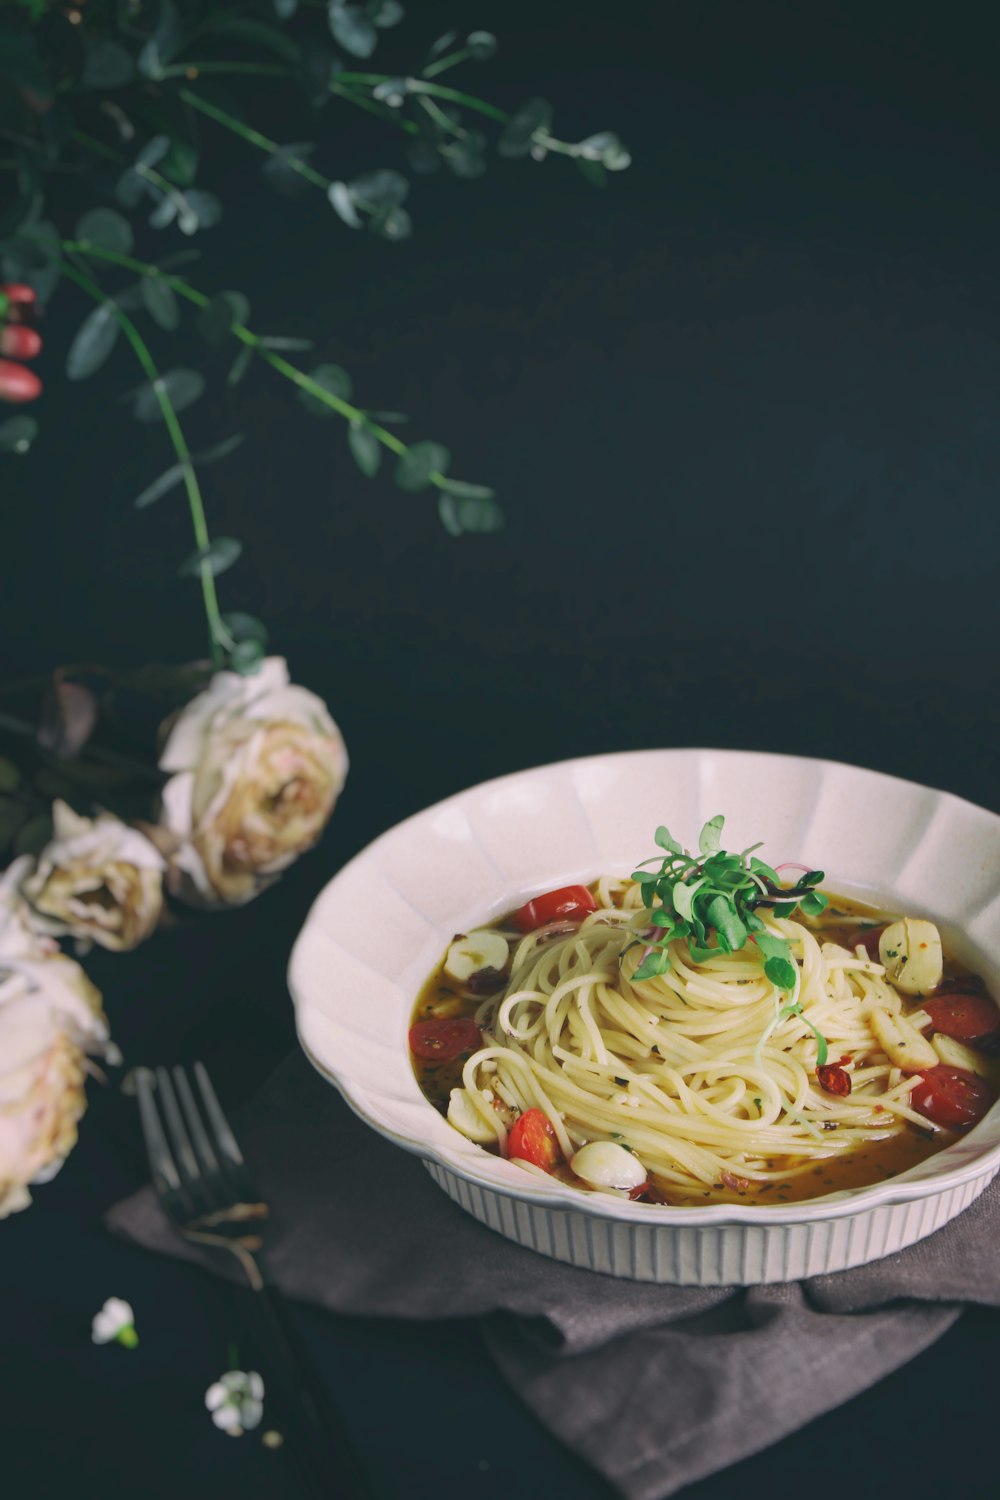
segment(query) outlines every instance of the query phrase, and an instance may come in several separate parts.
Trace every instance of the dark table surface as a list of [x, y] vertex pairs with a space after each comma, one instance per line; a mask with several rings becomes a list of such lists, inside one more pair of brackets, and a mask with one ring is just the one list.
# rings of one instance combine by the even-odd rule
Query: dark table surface
[[[946, 788], [996, 810], [998, 507], [1000, 403], [994, 34], [983, 11], [818, 3], [539, 6], [484, 0], [462, 20], [498, 31], [502, 53], [478, 79], [501, 103], [545, 93], [567, 138], [613, 127], [632, 145], [636, 164], [600, 194], [559, 163], [502, 163], [480, 182], [420, 185], [414, 239], [398, 248], [339, 232], [321, 201], [280, 201], [262, 224], [256, 160], [226, 155], [217, 286], [246, 286], [260, 322], [318, 338], [317, 357], [347, 364], [366, 403], [408, 409], [417, 432], [449, 443], [456, 473], [495, 484], [509, 513], [503, 536], [451, 541], [423, 502], [357, 476], [337, 428], [309, 421], [259, 372], [235, 402], [222, 386], [191, 415], [195, 447], [245, 427], [251, 439], [206, 480], [213, 529], [242, 536], [246, 556], [224, 581], [226, 606], [262, 613], [295, 676], [327, 698], [353, 754], [349, 785], [323, 845], [250, 909], [208, 917], [186, 916], [133, 956], [88, 959], [128, 1064], [204, 1057], [229, 1105], [244, 1101], [295, 1041], [283, 969], [310, 899], [349, 856], [403, 815], [488, 776], [568, 755], [653, 745], [741, 746], [831, 756]], [[23, 1500], [66, 1493], [83, 1479], [106, 1496], [272, 1499], [297, 1493], [286, 1452], [221, 1438], [200, 1405], [233, 1337], [232, 1293], [201, 1273], [110, 1240], [100, 1214], [144, 1179], [132, 1103], [94, 1086], [79, 1145], [59, 1177], [1, 1231], [4, 1492]], [[40, 448], [5, 486], [9, 568], [0, 608], [7, 671], [32, 672], [65, 660], [185, 660], [201, 650], [196, 600], [179, 595], [173, 569], [189, 546], [179, 505], [137, 516], [128, 502], [165, 464], [155, 436], [99, 419], [87, 396], [60, 386], [52, 369]], [[604, 1497], [608, 1488], [535, 1424], [487, 1361], [476, 1326], [336, 1317], [303, 1307], [300, 1321], [351, 1428], [377, 1496]], [[887, 1479], [913, 1497], [996, 1494], [990, 1450], [998, 1317], [970, 1310], [933, 1349], [864, 1395], [764, 1453], [686, 1491], [704, 1500], [803, 1482], [817, 1500], [882, 1496]], [[90, 1316], [113, 1293], [136, 1306], [142, 1344], [133, 1354], [91, 1347]], [[66, 341], [83, 309], [63, 292], [46, 325], [50, 349]], [[394, 144], [362, 131], [351, 165], [387, 165]], [[459, 9], [433, 0], [413, 31], [436, 35]], [[134, 380], [122, 349], [113, 368], [123, 389]]]

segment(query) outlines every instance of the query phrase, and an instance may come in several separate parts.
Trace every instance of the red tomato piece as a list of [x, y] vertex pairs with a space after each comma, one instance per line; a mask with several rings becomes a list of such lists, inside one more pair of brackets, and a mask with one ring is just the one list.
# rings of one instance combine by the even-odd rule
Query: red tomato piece
[[547, 892], [531, 899], [514, 914], [514, 922], [522, 931], [527, 932], [557, 920], [580, 921], [596, 909], [596, 902], [590, 891], [582, 885], [573, 885]]
[[882, 934], [885, 930], [885, 925], [858, 930], [846, 939], [847, 946], [853, 951], [858, 944], [863, 946], [869, 957], [875, 962], [880, 962], [879, 943]]
[[463, 1053], [475, 1051], [479, 1046], [481, 1037], [480, 1029], [472, 1019], [467, 1017], [433, 1018], [417, 1022], [409, 1030], [409, 1048], [418, 1059], [431, 1062], [447, 1062], [455, 1060]]
[[934, 1030], [957, 1040], [973, 1042], [978, 1039], [1000, 1031], [1000, 1011], [988, 996], [975, 993], [950, 992], [921, 1002], [921, 1007], [931, 1016]]
[[546, 1171], [550, 1171], [561, 1161], [561, 1152], [553, 1126], [544, 1112], [536, 1107], [524, 1112], [513, 1125], [508, 1136], [508, 1157], [522, 1159]]
[[962, 1128], [973, 1125], [982, 1118], [995, 1101], [996, 1096], [989, 1084], [972, 1072], [942, 1064], [925, 1072], [911, 1094], [911, 1103], [915, 1109], [936, 1124], [951, 1128]]

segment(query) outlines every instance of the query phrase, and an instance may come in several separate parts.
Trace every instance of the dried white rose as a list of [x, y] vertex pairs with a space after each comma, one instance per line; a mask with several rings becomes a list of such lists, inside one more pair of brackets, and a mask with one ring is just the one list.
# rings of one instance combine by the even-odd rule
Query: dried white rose
[[149, 936], [159, 921], [163, 903], [162, 878], [167, 863], [148, 838], [110, 813], [101, 813], [95, 820], [79, 815], [59, 799], [53, 803], [53, 838], [39, 854], [37, 868], [24, 883], [23, 892], [36, 914], [35, 926], [57, 935], [68, 934], [115, 951], [131, 950]]
[[113, 1297], [106, 1300], [101, 1309], [92, 1319], [92, 1341], [97, 1344], [103, 1344], [115, 1341], [128, 1348], [135, 1348], [138, 1343], [138, 1338], [134, 1325], [134, 1313], [130, 1304], [122, 1299]]
[[113, 1059], [99, 993], [75, 962], [60, 952], [55, 942], [30, 930], [29, 914], [18, 892], [32, 861], [26, 858], [16, 861], [0, 878], [0, 1219], [30, 1204], [29, 1184], [47, 1181], [56, 1173], [77, 1139], [76, 1125], [85, 1108], [86, 1053], [98, 1053]]
[[284, 659], [266, 658], [255, 676], [218, 672], [173, 724], [159, 763], [162, 769], [173, 774], [164, 788], [161, 822], [178, 842], [172, 865], [180, 894], [205, 904], [241, 904], [253, 898], [299, 855], [316, 842], [330, 816], [347, 774], [348, 758], [340, 732], [320, 698], [304, 688], [290, 684]]
[[230, 1370], [207, 1389], [205, 1396], [205, 1403], [215, 1425], [232, 1436], [241, 1436], [245, 1430], [253, 1429], [260, 1423], [263, 1412], [264, 1383], [257, 1371]]

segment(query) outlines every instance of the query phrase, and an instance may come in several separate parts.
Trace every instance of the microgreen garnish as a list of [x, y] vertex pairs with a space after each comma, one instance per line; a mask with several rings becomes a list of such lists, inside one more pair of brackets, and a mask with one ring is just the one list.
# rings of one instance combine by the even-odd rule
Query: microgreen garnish
[[648, 909], [650, 925], [656, 930], [645, 943], [649, 951], [632, 978], [642, 980], [658, 976], [667, 970], [669, 943], [687, 937], [690, 956], [696, 962], [741, 950], [750, 942], [758, 949], [766, 976], [781, 990], [793, 991], [797, 973], [787, 941], [767, 931], [757, 909], [768, 908], [777, 916], [789, 916], [797, 909], [806, 915], [816, 915], [827, 906], [827, 898], [814, 888], [824, 877], [822, 871], [807, 871], [790, 887], [783, 886], [776, 871], [753, 853], [761, 844], [754, 844], [740, 854], [728, 853], [720, 847], [724, 816], [718, 814], [705, 824], [699, 837], [699, 858], [684, 850], [663, 825], [656, 830], [655, 841], [665, 852], [657, 872], [642, 868], [661, 857], [644, 861], [631, 878], [640, 883], [643, 905]]

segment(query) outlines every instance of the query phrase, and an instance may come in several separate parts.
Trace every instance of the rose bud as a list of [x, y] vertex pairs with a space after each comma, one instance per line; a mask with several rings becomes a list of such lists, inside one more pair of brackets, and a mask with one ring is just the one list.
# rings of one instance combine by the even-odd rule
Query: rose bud
[[54, 839], [39, 853], [37, 870], [24, 882], [23, 893], [36, 913], [36, 928], [57, 935], [69, 935], [114, 951], [128, 951], [144, 941], [156, 927], [163, 909], [162, 876], [167, 864], [149, 839], [108, 812], [93, 820], [77, 815], [66, 803], [57, 800], [53, 805]]

